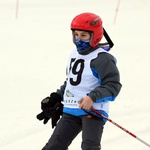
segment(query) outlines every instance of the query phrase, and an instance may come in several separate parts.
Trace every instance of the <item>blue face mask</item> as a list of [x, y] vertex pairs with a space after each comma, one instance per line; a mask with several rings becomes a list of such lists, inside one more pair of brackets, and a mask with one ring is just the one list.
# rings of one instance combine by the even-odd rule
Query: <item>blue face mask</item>
[[80, 51], [84, 50], [90, 46], [89, 41], [91, 40], [86, 40], [82, 41], [84, 40], [75, 39], [75, 43], [78, 51]]

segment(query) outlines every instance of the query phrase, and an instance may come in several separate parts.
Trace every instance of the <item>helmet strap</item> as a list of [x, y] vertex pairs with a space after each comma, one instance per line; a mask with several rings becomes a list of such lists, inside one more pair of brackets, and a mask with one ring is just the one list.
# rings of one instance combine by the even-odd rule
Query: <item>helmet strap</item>
[[104, 36], [108, 43], [111, 49], [114, 45], [114, 44], [107, 33], [105, 29], [103, 27], [104, 35]]

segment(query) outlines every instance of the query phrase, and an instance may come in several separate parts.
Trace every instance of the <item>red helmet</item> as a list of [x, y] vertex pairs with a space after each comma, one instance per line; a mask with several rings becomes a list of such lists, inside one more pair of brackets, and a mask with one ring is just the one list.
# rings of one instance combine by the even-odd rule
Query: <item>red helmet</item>
[[78, 15], [72, 20], [71, 25], [71, 30], [78, 30], [91, 31], [93, 33], [90, 41], [90, 45], [93, 47], [97, 46], [101, 40], [103, 36], [103, 32], [102, 21], [100, 17], [95, 14], [91, 13], [86, 12], [88, 13], [83, 13]]

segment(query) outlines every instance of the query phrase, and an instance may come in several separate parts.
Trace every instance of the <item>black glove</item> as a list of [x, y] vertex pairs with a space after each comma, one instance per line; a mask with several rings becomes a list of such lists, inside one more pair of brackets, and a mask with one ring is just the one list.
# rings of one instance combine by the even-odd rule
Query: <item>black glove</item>
[[63, 104], [61, 102], [61, 98], [57, 93], [53, 93], [49, 96], [51, 97], [46, 97], [46, 98], [42, 100], [41, 104], [41, 108], [43, 111], [39, 114], [37, 115], [37, 119], [41, 120], [45, 120], [43, 122], [45, 125], [51, 117], [52, 119], [52, 129], [55, 125], [56, 127], [57, 122], [60, 118], [60, 115], [62, 115], [63, 108]]
[[61, 114], [62, 116], [63, 110], [63, 104], [59, 102], [56, 104], [55, 105], [53, 109], [54, 109], [53, 112], [51, 123], [53, 129], [55, 127], [57, 123], [60, 118]]
[[50, 97], [47, 97], [41, 101], [41, 108], [42, 110], [46, 108], [47, 107], [54, 107], [54, 106], [57, 102], [61, 102], [61, 98], [60, 95], [59, 95], [56, 93], [51, 93]]
[[45, 112], [42, 112], [36, 116], [38, 120], [39, 118], [40, 121], [44, 119], [43, 123], [46, 124], [50, 118], [46, 117], [47, 116], [43, 113]]

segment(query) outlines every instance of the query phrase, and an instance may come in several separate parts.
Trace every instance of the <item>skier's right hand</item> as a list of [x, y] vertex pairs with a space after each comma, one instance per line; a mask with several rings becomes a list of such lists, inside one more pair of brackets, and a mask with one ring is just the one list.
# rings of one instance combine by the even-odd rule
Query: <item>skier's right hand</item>
[[39, 118], [40, 122], [42, 119], [43, 121], [44, 119], [43, 124], [46, 124], [50, 118], [48, 116], [47, 118], [43, 111], [41, 113], [36, 116], [38, 120]]
[[43, 122], [45, 125], [51, 117], [52, 119], [52, 129], [55, 125], [56, 127], [57, 122], [62, 114], [63, 108], [63, 104], [61, 102], [61, 98], [57, 93], [53, 93], [49, 96], [51, 97], [46, 97], [46, 98], [42, 100], [41, 105], [42, 112], [36, 116], [38, 120], [39, 118], [40, 122], [41, 120], [45, 120]]

